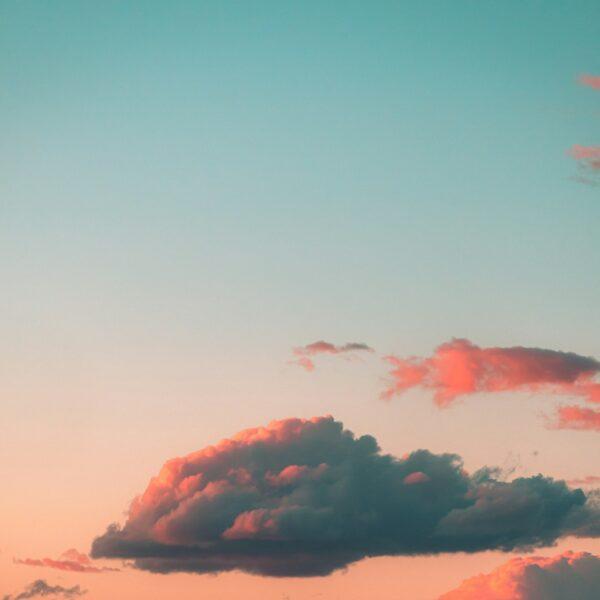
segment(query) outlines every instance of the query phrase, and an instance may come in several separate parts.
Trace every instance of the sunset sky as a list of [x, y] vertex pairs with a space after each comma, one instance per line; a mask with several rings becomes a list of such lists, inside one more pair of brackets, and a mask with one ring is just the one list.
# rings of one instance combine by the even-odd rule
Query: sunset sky
[[[600, 485], [600, 5], [593, 1], [319, 2], [4, 0], [0, 3], [0, 469], [0, 598], [81, 597], [91, 600], [310, 600], [464, 600], [482, 598], [491, 580], [516, 581], [533, 565], [559, 575], [554, 587], [600, 585], [600, 510], [592, 490]], [[526, 548], [521, 523], [507, 528], [520, 540], [509, 552], [496, 540], [474, 551], [467, 519], [456, 518], [452, 549], [436, 537], [451, 520], [420, 515], [437, 533], [406, 542], [405, 530], [415, 511], [448, 494], [447, 481], [470, 490], [448, 509], [459, 511], [479, 493], [513, 498], [513, 479], [540, 475], [569, 483], [560, 488], [561, 516]], [[212, 573], [148, 572], [136, 544], [142, 540], [184, 553], [206, 543]], [[295, 576], [274, 576], [263, 563], [253, 575], [244, 571], [275, 540], [286, 553], [301, 531], [313, 536], [302, 550], [307, 567]], [[220, 460], [235, 466], [211, 479], [215, 505], [231, 492], [237, 500], [225, 508], [187, 508]], [[323, 547], [334, 557], [349, 538], [358, 553], [329, 574], [311, 572]], [[294, 512], [302, 497], [302, 515], [335, 513], [362, 498], [356, 519], [302, 521]], [[430, 472], [409, 454], [419, 449], [461, 456], [464, 466], [442, 461]], [[360, 543], [352, 537], [366, 514], [392, 536], [384, 551], [368, 527]], [[167, 461], [179, 457], [200, 478], [184, 483], [175, 467], [151, 484]], [[357, 475], [364, 460], [373, 474], [382, 468], [380, 493]], [[218, 530], [218, 543], [189, 528], [204, 519]], [[166, 497], [184, 525], [156, 517]], [[486, 466], [501, 468], [483, 484], [473, 473]], [[312, 428], [322, 425], [326, 442], [313, 448]], [[525, 504], [545, 501], [545, 492], [526, 492]], [[217, 458], [203, 449], [231, 439]], [[373, 436], [381, 449], [365, 450], [361, 436]], [[385, 496], [400, 508], [391, 512], [378, 502]], [[105, 532], [111, 523], [119, 523], [116, 542]], [[234, 556], [232, 570], [221, 572], [224, 556]], [[347, 493], [347, 476], [360, 492]], [[530, 599], [514, 594], [489, 600]], [[249, 505], [237, 501], [252, 488]]]

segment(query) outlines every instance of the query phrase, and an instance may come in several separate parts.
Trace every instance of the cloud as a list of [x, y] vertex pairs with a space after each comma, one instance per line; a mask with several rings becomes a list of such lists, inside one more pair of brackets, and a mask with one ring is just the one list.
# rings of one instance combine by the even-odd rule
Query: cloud
[[585, 74], [579, 77], [579, 82], [583, 85], [596, 89], [600, 90], [600, 76], [597, 76]]
[[291, 362], [300, 366], [309, 371], [313, 371], [315, 367], [314, 361], [310, 358], [320, 354], [338, 355], [341, 354], [350, 354], [354, 352], [374, 352], [374, 350], [367, 345], [363, 343], [350, 342], [340, 346], [335, 345], [325, 341], [321, 340], [305, 346], [294, 348], [293, 352], [296, 358]]
[[[482, 348], [465, 339], [454, 339], [437, 347], [432, 356], [427, 358], [417, 357], [401, 358], [388, 355], [385, 359], [391, 366], [391, 380], [387, 388], [381, 395], [386, 400], [415, 387], [433, 390], [435, 403], [440, 407], [448, 407], [459, 397], [479, 393], [518, 391], [540, 392], [576, 396], [593, 403], [600, 403], [600, 384], [594, 379], [600, 372], [600, 362], [595, 359], [568, 352], [526, 347], [498, 347]], [[600, 413], [574, 406], [560, 408], [557, 428], [588, 429], [600, 429]]]
[[125, 526], [112, 525], [92, 543], [92, 557], [133, 559], [135, 568], [156, 572], [184, 571], [202, 573], [236, 570], [271, 576], [322, 576], [368, 556], [428, 554], [446, 552], [473, 552], [491, 549], [507, 551], [548, 545], [565, 535], [600, 537], [600, 509], [581, 489], [571, 490], [565, 483], [541, 476], [500, 481], [497, 469], [483, 469], [469, 476], [458, 456], [418, 450], [399, 459], [381, 453], [373, 436], [356, 437], [331, 417], [318, 417], [308, 420], [291, 418], [242, 432], [213, 446], [167, 462], [141, 495], [131, 503]]
[[455, 339], [439, 346], [430, 358], [411, 357], [406, 359], [390, 356], [384, 357], [392, 366], [391, 374], [393, 381], [383, 395], [386, 399], [417, 386], [433, 390], [435, 402], [440, 406], [446, 406], [452, 403], [457, 397], [481, 392], [530, 391], [548, 391], [565, 394], [580, 395], [591, 401], [600, 402], [600, 383], [593, 382], [593, 377], [600, 372], [600, 362], [593, 358], [581, 356], [574, 353], [526, 347], [498, 347], [482, 348], [465, 339]]
[[44, 558], [40, 559], [27, 558], [23, 559], [15, 559], [14, 562], [22, 565], [40, 567], [46, 567], [60, 570], [85, 573], [97, 573], [109, 571], [119, 571], [119, 568], [103, 567], [99, 567], [94, 565], [86, 554], [81, 553], [74, 549], [69, 549], [63, 553], [59, 559]]
[[572, 177], [572, 179], [589, 186], [596, 187], [600, 185], [600, 147], [590, 146], [584, 146], [574, 145], [568, 153], [578, 162], [578, 166], [580, 170], [579, 174]]
[[562, 429], [569, 429], [595, 431], [600, 431], [600, 411], [598, 410], [576, 406], [563, 406], [558, 409], [558, 421], [555, 428]]
[[3, 600], [21, 600], [43, 596], [56, 596], [69, 599], [86, 594], [86, 590], [81, 589], [79, 585], [69, 588], [65, 588], [59, 585], [53, 586], [49, 585], [45, 580], [39, 579], [30, 584], [21, 592], [15, 595], [5, 595]]
[[442, 595], [438, 600], [597, 600], [600, 596], [600, 557], [586, 552], [566, 552], [553, 557], [521, 557], [512, 559], [488, 574], [481, 574], [466, 580], [455, 590]]

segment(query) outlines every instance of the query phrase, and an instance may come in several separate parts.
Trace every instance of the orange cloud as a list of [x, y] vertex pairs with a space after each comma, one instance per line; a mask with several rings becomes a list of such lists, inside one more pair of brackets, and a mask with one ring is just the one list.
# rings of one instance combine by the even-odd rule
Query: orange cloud
[[585, 74], [579, 77], [579, 82], [583, 85], [596, 89], [600, 90], [600, 76], [596, 76]]
[[581, 600], [597, 600], [600, 596], [600, 557], [593, 554], [582, 552], [576, 553], [571, 551], [552, 557], [526, 557], [514, 558], [488, 574], [481, 574], [466, 580], [456, 589], [441, 596], [439, 600], [560, 600], [570, 598]]
[[527, 391], [541, 391], [582, 396], [593, 402], [600, 402], [600, 384], [592, 380], [600, 371], [600, 362], [593, 358], [581, 356], [574, 353], [526, 347], [498, 347], [482, 348], [465, 339], [455, 339], [439, 346], [429, 358], [412, 357], [404, 359], [393, 356], [384, 357], [392, 366], [392, 382], [382, 395], [386, 400], [413, 387], [418, 386], [433, 390], [435, 402], [442, 408], [451, 404], [457, 397], [482, 392]]
[[69, 549], [62, 554], [59, 559], [44, 558], [40, 559], [27, 558], [23, 559], [15, 559], [14, 563], [29, 566], [51, 568], [66, 571], [85, 573], [97, 573], [111, 571], [119, 571], [119, 568], [103, 567], [95, 566], [86, 554], [81, 553], [74, 549]]
[[44, 596], [60, 597], [64, 599], [69, 599], [85, 595], [88, 591], [83, 589], [78, 585], [68, 588], [58, 585], [54, 586], [49, 584], [44, 580], [39, 579], [35, 581], [27, 586], [23, 591], [14, 595], [5, 595], [2, 600], [24, 600], [35, 597]]
[[575, 406], [563, 406], [558, 409], [558, 422], [556, 426], [559, 429], [572, 429], [579, 430], [600, 431], [600, 411], [592, 409]]
[[364, 352], [374, 352], [374, 350], [367, 345], [363, 343], [350, 342], [339, 346], [322, 340], [312, 343], [305, 346], [294, 348], [293, 352], [296, 357], [291, 364], [296, 364], [308, 371], [312, 371], [316, 368], [312, 357], [321, 354], [337, 355], [342, 354], [350, 354], [357, 351]]
[[594, 171], [600, 170], [600, 146], [587, 146], [575, 145], [570, 149], [569, 154], [576, 160], [585, 168]]
[[403, 479], [403, 483], [407, 485], [411, 485], [420, 483], [424, 483], [430, 481], [430, 477], [426, 474], [420, 471], [416, 471], [408, 475]]

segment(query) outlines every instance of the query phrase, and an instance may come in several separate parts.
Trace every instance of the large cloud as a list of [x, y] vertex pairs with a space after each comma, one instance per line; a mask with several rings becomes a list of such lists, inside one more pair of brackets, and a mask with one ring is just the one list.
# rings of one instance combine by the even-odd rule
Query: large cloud
[[14, 563], [28, 566], [52, 568], [59, 570], [86, 573], [97, 573], [109, 571], [119, 571], [119, 568], [114, 568], [94, 565], [87, 555], [79, 552], [73, 548], [64, 552], [58, 559], [54, 559], [47, 557], [39, 559], [33, 558], [15, 559]]
[[5, 595], [2, 600], [23, 600], [43, 596], [43, 597], [50, 596], [60, 597], [68, 599], [74, 598], [86, 594], [86, 590], [82, 590], [79, 585], [74, 586], [70, 588], [66, 588], [59, 585], [53, 586], [48, 584], [45, 580], [39, 579], [30, 584], [20, 593], [13, 595]]
[[[391, 366], [390, 373], [392, 380], [381, 396], [387, 399], [400, 394], [413, 387], [422, 387], [433, 391], [435, 401], [439, 407], [448, 406], [459, 397], [482, 392], [533, 391], [578, 396], [590, 402], [600, 402], [600, 384], [593, 378], [600, 373], [600, 361], [573, 353], [536, 348], [518, 347], [496, 347], [482, 348], [465, 339], [454, 339], [437, 347], [432, 356], [427, 358], [416, 357], [402, 358], [391, 356], [385, 357]], [[569, 413], [567, 409], [559, 414], [559, 427], [581, 429], [586, 427], [569, 419]]]
[[352, 342], [341, 345], [337, 345], [321, 340], [304, 346], [294, 348], [293, 352], [296, 357], [291, 362], [300, 366], [309, 371], [313, 371], [315, 367], [313, 358], [317, 355], [322, 354], [336, 355], [343, 354], [350, 354], [358, 351], [363, 352], [373, 352], [374, 350], [364, 343]]
[[204, 573], [237, 569], [271, 576], [310, 576], [326, 574], [368, 556], [530, 548], [550, 544], [563, 535], [600, 535], [600, 510], [590, 502], [582, 490], [571, 490], [565, 483], [540, 476], [500, 482], [495, 470], [484, 469], [469, 476], [455, 454], [436, 455], [421, 449], [401, 459], [380, 453], [373, 436], [356, 437], [331, 417], [288, 419], [245, 431], [185, 457], [170, 460], [150, 482], [145, 492], [133, 501], [124, 527], [113, 525], [93, 542], [92, 557], [133, 559], [137, 568], [158, 572], [185, 571]]
[[439, 600], [596, 600], [600, 597], [600, 557], [587, 553], [566, 552], [555, 557], [532, 557], [514, 558], [488, 574], [482, 574], [466, 580], [455, 590], [441, 596]]

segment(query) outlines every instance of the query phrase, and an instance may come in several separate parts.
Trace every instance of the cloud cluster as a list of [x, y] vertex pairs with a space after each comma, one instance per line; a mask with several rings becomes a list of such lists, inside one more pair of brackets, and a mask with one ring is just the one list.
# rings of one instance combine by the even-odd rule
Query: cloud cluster
[[600, 596], [600, 557], [589, 553], [566, 552], [553, 557], [528, 557], [514, 558], [488, 574], [482, 574], [466, 580], [455, 590], [442, 595], [438, 600], [597, 600]]
[[246, 431], [187, 456], [168, 461], [142, 494], [132, 502], [125, 525], [113, 525], [92, 543], [92, 557], [133, 559], [135, 567], [156, 572], [184, 571], [202, 573], [237, 570], [272, 576], [321, 576], [368, 556], [403, 555], [531, 548], [551, 544], [563, 535], [600, 536], [600, 511], [580, 489], [572, 490], [563, 482], [540, 476], [501, 481], [496, 470], [483, 469], [471, 475], [465, 472], [459, 456], [419, 450], [399, 459], [381, 453], [373, 436], [356, 437], [330, 416], [305, 420], [291, 418]]
[[315, 367], [313, 357], [320, 354], [338, 355], [341, 354], [350, 354], [356, 352], [373, 352], [374, 350], [364, 343], [351, 342], [343, 345], [335, 345], [325, 341], [321, 340], [305, 346], [294, 348], [293, 353], [295, 357], [291, 362], [300, 366], [309, 371], [313, 371]]
[[5, 595], [2, 600], [23, 600], [36, 597], [55, 596], [68, 599], [82, 596], [88, 592], [82, 589], [77, 585], [70, 588], [66, 588], [59, 585], [53, 586], [48, 584], [45, 580], [39, 579], [30, 584], [21, 592], [14, 595]]
[[583, 85], [596, 89], [600, 90], [600, 76], [597, 76], [586, 74], [579, 76], [579, 82]]
[[18, 559], [14, 559], [14, 563], [29, 566], [44, 567], [67, 571], [86, 573], [97, 573], [111, 571], [119, 571], [119, 568], [101, 567], [94, 565], [87, 555], [79, 552], [74, 549], [69, 549], [62, 554], [58, 559], [47, 558], [37, 559], [32, 558]]
[[[400, 358], [392, 355], [385, 358], [391, 366], [391, 383], [381, 396], [388, 399], [414, 387], [422, 387], [433, 391], [436, 404], [441, 407], [447, 407], [459, 397], [482, 392], [531, 391], [577, 396], [594, 403], [600, 402], [600, 384], [594, 379], [600, 372], [600, 361], [573, 353], [536, 348], [520, 347], [498, 347], [482, 348], [465, 339], [454, 339], [437, 347], [432, 356], [425, 358], [418, 357]], [[560, 409], [558, 427], [580, 429], [600, 429], [600, 412], [575, 406], [567, 406]]]

